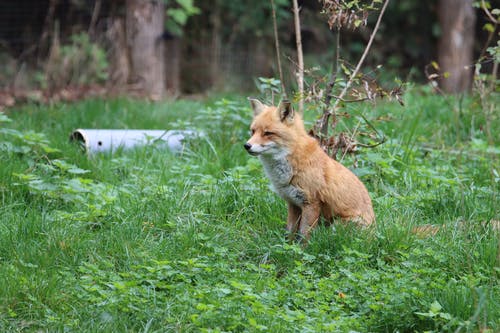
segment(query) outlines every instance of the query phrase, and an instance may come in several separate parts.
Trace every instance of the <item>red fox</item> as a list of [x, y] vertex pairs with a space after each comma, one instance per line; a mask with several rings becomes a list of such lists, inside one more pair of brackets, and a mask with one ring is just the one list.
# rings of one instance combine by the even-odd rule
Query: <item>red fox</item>
[[355, 222], [365, 227], [375, 222], [375, 218], [372, 203], [366, 188], [360, 180], [348, 169], [328, 156], [320, 147], [318, 142], [306, 133], [303, 122], [300, 115], [294, 111], [289, 101], [282, 101], [277, 107], [265, 105], [258, 100], [249, 98], [254, 114], [254, 118], [251, 127], [251, 138], [243, 145], [248, 153], [254, 156], [258, 156], [263, 165], [264, 170], [272, 185], [274, 191], [287, 201], [288, 205], [287, 231], [291, 239], [299, 231], [305, 242], [309, 239], [311, 230], [315, 227], [321, 215], [329, 222], [335, 217], [339, 217], [343, 220]]

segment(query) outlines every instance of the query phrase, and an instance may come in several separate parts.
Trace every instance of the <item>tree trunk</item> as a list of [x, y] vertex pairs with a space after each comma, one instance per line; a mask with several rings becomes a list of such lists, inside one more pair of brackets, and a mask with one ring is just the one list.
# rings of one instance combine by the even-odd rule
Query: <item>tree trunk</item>
[[468, 91], [471, 87], [472, 77], [474, 30], [476, 18], [475, 12], [472, 6], [474, 0], [440, 0], [439, 5], [438, 12], [442, 33], [438, 47], [438, 60], [442, 75], [440, 82], [440, 86], [443, 91], [447, 93], [459, 93]]
[[220, 66], [221, 44], [221, 20], [220, 9], [217, 1], [214, 5], [214, 9], [211, 18], [211, 26], [212, 24], [211, 33], [212, 38], [211, 42], [211, 46], [210, 59], [211, 57], [210, 66], [210, 79], [212, 87], [217, 87], [220, 82], [221, 73], [220, 72]]
[[131, 68], [130, 83], [134, 84], [139, 92], [143, 93], [155, 100], [161, 99], [165, 93], [165, 86], [164, 43], [161, 37], [164, 28], [165, 12], [163, 1], [159, 0], [127, 0], [126, 5], [126, 16], [127, 42], [129, 50]]
[[165, 42], [165, 67], [166, 88], [167, 94], [171, 96], [176, 97], [180, 94], [181, 90], [180, 82], [181, 54], [181, 40], [178, 38], [174, 38]]
[[123, 18], [113, 17], [111, 26], [107, 31], [107, 37], [111, 46], [110, 51], [110, 67], [109, 72], [110, 74], [108, 83], [109, 89], [120, 89], [124, 87], [128, 81], [130, 74], [130, 63], [127, 48], [125, 25]]

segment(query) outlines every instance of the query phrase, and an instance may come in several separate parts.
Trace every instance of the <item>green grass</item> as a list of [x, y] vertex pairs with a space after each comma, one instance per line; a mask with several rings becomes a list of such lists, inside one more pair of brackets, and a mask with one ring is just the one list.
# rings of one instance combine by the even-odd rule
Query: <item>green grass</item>
[[[306, 250], [285, 241], [286, 204], [270, 191], [258, 160], [247, 155], [243, 148], [252, 114], [243, 97], [235, 97], [236, 102], [210, 100], [206, 102], [182, 101], [156, 104], [125, 99], [84, 101], [75, 104], [31, 105], [9, 111], [10, 122], [0, 122], [0, 301], [0, 331], [23, 332], [343, 332], [351, 331], [368, 332], [500, 332], [499, 234], [490, 224], [500, 218], [499, 177], [500, 136], [491, 143], [482, 131], [485, 119], [473, 97], [457, 102], [416, 90], [405, 95], [406, 107], [388, 103], [377, 105], [352, 105], [346, 110], [354, 116], [338, 126], [353, 129], [361, 112], [389, 139], [376, 149], [359, 151], [356, 170], [371, 192], [377, 217], [377, 229], [363, 232], [350, 226], [317, 227]], [[105, 128], [200, 129], [207, 135], [190, 141], [183, 153], [175, 154], [154, 145], [110, 154], [87, 156], [67, 140], [74, 128]], [[412, 227], [426, 224], [445, 225], [437, 235], [421, 239], [411, 232]], [[497, 134], [500, 128], [498, 116], [491, 127]], [[352, 167], [352, 156], [342, 162]]]

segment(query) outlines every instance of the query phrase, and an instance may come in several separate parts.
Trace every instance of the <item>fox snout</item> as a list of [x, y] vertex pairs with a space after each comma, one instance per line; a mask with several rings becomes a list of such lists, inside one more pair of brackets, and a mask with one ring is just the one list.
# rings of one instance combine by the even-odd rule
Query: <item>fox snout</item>
[[258, 152], [253, 150], [252, 149], [253, 145], [251, 143], [247, 142], [244, 145], [244, 147], [249, 154], [253, 156], [259, 155], [258, 154]]

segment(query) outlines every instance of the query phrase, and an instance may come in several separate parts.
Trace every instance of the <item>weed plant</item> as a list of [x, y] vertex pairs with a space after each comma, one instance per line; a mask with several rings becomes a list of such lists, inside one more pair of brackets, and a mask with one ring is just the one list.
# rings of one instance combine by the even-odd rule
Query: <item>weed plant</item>
[[[340, 125], [350, 129], [363, 111], [389, 139], [387, 143], [343, 160], [363, 179], [372, 196], [377, 217], [377, 228], [363, 231], [348, 225], [316, 228], [308, 248], [285, 242], [286, 204], [270, 191], [258, 160], [247, 155], [243, 148], [252, 114], [243, 97], [204, 102], [184, 101], [154, 104], [124, 99], [83, 101], [75, 104], [27, 105], [0, 117], [0, 331], [11, 332], [477, 332], [500, 332], [499, 236], [500, 140], [487, 145], [480, 111], [472, 98], [464, 100], [463, 110], [457, 116], [443, 99], [416, 89], [405, 96], [407, 108], [389, 104], [350, 107], [351, 119]], [[67, 140], [74, 128], [198, 129], [205, 135], [188, 141], [183, 152], [177, 154], [154, 145], [110, 153], [87, 155]], [[411, 232], [414, 227], [427, 224], [442, 226], [437, 234], [423, 237]], [[497, 118], [490, 128], [500, 130]]]

